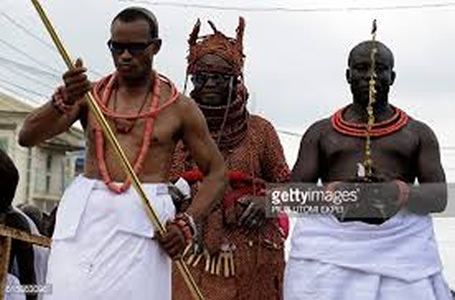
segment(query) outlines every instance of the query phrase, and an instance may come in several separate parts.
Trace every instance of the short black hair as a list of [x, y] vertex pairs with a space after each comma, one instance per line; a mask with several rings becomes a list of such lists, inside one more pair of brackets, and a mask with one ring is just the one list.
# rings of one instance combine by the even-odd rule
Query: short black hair
[[117, 15], [112, 21], [111, 26], [112, 27], [115, 21], [119, 20], [123, 22], [133, 22], [139, 20], [145, 20], [149, 24], [150, 32], [150, 38], [159, 38], [159, 29], [158, 22], [156, 16], [152, 12], [145, 8], [139, 7], [130, 7], [123, 10], [119, 13]]
[[[365, 48], [367, 48], [371, 49], [373, 46], [373, 42], [372, 40], [368, 40], [360, 43], [353, 47], [349, 54], [348, 61], [348, 66], [351, 66], [352, 58], [352, 57], [355, 52]], [[386, 52], [389, 57], [392, 69], [394, 66], [394, 56], [391, 50], [383, 43], [379, 41], [374, 41], [375, 45], [378, 49], [380, 51]]]
[[4, 151], [0, 149], [0, 208], [4, 209], [10, 206], [13, 200], [19, 180], [19, 175], [18, 171], [13, 162], [10, 158]]

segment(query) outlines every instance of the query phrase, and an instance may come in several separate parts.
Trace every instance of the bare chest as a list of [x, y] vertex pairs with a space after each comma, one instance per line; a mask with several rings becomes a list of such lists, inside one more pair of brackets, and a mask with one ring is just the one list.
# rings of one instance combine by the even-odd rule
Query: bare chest
[[[139, 149], [146, 147], [153, 149], [173, 146], [178, 138], [180, 124], [178, 118], [172, 114], [172, 107], [159, 112], [155, 117], [148, 117], [130, 120], [110, 118], [106, 118], [108, 123], [118, 141], [128, 155], [129, 152], [135, 152]], [[88, 137], [87, 139], [93, 147], [100, 136], [95, 133], [100, 128], [94, 116], [90, 113], [87, 130]], [[105, 143], [106, 149], [111, 147]], [[103, 138], [103, 141], [107, 139]]]
[[[417, 162], [419, 147], [419, 137], [405, 126], [404, 128], [397, 132], [387, 136], [375, 138], [371, 139], [372, 155], [375, 168], [380, 172], [390, 174], [399, 174], [396, 176], [413, 176], [413, 169]], [[353, 137], [341, 134], [332, 128], [323, 135], [320, 141], [321, 164], [328, 175], [332, 173], [339, 174], [346, 172], [350, 174], [355, 174], [358, 163], [362, 163], [365, 158], [365, 150], [366, 138]]]

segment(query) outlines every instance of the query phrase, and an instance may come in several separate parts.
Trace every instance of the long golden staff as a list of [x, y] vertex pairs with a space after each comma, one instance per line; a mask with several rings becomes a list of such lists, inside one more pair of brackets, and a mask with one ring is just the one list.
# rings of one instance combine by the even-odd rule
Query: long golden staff
[[[84, 96], [92, 112], [95, 116], [104, 133], [111, 145], [114, 149], [118, 159], [119, 159], [124, 170], [132, 180], [132, 184], [139, 195], [145, 208], [147, 214], [154, 227], [155, 227], [160, 235], [163, 235], [166, 231], [166, 229], [160, 221], [154, 209], [150, 204], [137, 176], [134, 171], [126, 156], [95, 100], [91, 92], [89, 92]], [[54, 28], [38, 0], [31, 0], [53, 41], [64, 61], [69, 69], [73, 69], [74, 66], [70, 57], [63, 44], [59, 38]], [[187, 267], [184, 263], [182, 259], [178, 259], [176, 264], [193, 296], [194, 299], [203, 300], [204, 298], [201, 292], [197, 286]]]
[[376, 96], [377, 92], [375, 87], [376, 83], [377, 74], [376, 73], [376, 55], [378, 51], [376, 43], [377, 24], [375, 19], [373, 22], [371, 34], [372, 34], [372, 42], [373, 44], [370, 55], [371, 63], [369, 86], [369, 100], [367, 108], [367, 112], [368, 118], [366, 134], [365, 151], [365, 156], [363, 164], [365, 168], [366, 178], [371, 178], [373, 174], [373, 161], [372, 156], [371, 137], [371, 133], [373, 126], [375, 122], [374, 109], [374, 105], [376, 101]]
[[[376, 68], [376, 55], [378, 51], [376, 38], [377, 28], [377, 21], [373, 20], [371, 35], [372, 35], [372, 48], [370, 54], [371, 65], [370, 66], [369, 93], [369, 100], [367, 108], [367, 114], [368, 118], [366, 134], [365, 149], [365, 156], [364, 160], [363, 165], [365, 169], [365, 181], [370, 182], [374, 181], [373, 176], [373, 162], [372, 155], [371, 134], [374, 123], [375, 125], [374, 106], [376, 99], [377, 91], [375, 86], [377, 77]], [[370, 205], [379, 211], [383, 219], [386, 219], [387, 215], [385, 210], [387, 206], [381, 201], [370, 201]]]

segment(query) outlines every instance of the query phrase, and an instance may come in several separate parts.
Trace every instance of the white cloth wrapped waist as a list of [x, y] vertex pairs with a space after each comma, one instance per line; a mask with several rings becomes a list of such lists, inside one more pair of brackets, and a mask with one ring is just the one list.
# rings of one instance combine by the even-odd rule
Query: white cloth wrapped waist
[[434, 235], [431, 216], [420, 216], [401, 210], [397, 215], [380, 225], [372, 225], [357, 221], [341, 223], [334, 217], [317, 215], [304, 217], [298, 220], [292, 236], [290, 257], [294, 259], [309, 259], [344, 267], [400, 279], [407, 281], [413, 281], [428, 277], [441, 271], [442, 267]]
[[[97, 224], [101, 222], [113, 229], [139, 235], [146, 237], [153, 237], [155, 231], [145, 211], [145, 208], [135, 190], [131, 188], [119, 195], [110, 191], [104, 183], [100, 180], [90, 179], [83, 176], [78, 176], [66, 190], [60, 203], [57, 213], [57, 221], [53, 237], [54, 241], [75, 237], [82, 215], [84, 215], [85, 222]], [[174, 208], [172, 200], [168, 194], [168, 186], [164, 183], [142, 184], [142, 186], [150, 203], [157, 213], [161, 221], [168, 220], [174, 216]]]
[[[99, 300], [146, 300], [150, 299], [163, 300], [171, 300], [171, 260], [156, 241], [152, 240], [155, 231], [135, 190], [131, 189], [119, 195], [112, 192], [100, 181], [79, 176], [67, 189], [58, 210], [56, 225], [48, 268], [47, 283], [52, 285], [52, 293], [47, 295], [45, 300]], [[175, 209], [166, 184], [143, 184], [144, 190], [152, 206], [163, 223], [174, 217]]]

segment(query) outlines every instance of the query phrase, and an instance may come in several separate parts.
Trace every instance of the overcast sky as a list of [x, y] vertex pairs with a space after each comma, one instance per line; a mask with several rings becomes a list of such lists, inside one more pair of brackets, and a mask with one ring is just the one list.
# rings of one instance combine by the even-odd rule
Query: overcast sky
[[[167, 0], [149, 2], [145, 1], [81, 0], [41, 0], [43, 5], [73, 57], [81, 56], [90, 70], [104, 74], [113, 70], [111, 59], [106, 44], [109, 37], [109, 21], [123, 8], [132, 4], [145, 6], [155, 12], [159, 20], [163, 47], [156, 60], [156, 69], [172, 78], [181, 88], [185, 74], [188, 35], [198, 16], [203, 22], [203, 32], [209, 32], [208, 19], [213, 20], [219, 29], [228, 35], [234, 36], [239, 14], [246, 18], [245, 50], [246, 56], [246, 82], [251, 94], [250, 109], [272, 121], [276, 128], [301, 133], [316, 120], [328, 116], [352, 100], [344, 76], [348, 52], [355, 44], [368, 38], [372, 19], [378, 18], [378, 39], [387, 44], [395, 54], [397, 78], [391, 94], [391, 103], [403, 108], [412, 116], [426, 122], [434, 129], [443, 148], [455, 146], [455, 122], [452, 117], [455, 97], [454, 77], [455, 73], [455, 5], [435, 8], [370, 10], [353, 10], [351, 8], [438, 4], [445, 1], [417, 1], [395, 0], [371, 1], [291, 1], [203, 1], [180, 1], [186, 4], [204, 4], [245, 8], [260, 7], [280, 7], [294, 9], [324, 9], [320, 11], [287, 12], [282, 10], [269, 12], [229, 11], [162, 5], [176, 2]], [[56, 52], [42, 42], [51, 43], [30, 1], [2, 0], [0, 4], [0, 86], [37, 102], [45, 101], [44, 95], [49, 95], [65, 68]], [[282, 135], [290, 165], [295, 161], [299, 138]], [[455, 151], [443, 151], [447, 174], [455, 174]], [[25, 73], [14, 64], [19, 62], [26, 65]], [[29, 67], [39, 68], [53, 74], [39, 73]], [[39, 95], [32, 95], [23, 88], [32, 90]], [[91, 79], [100, 77], [92, 73]], [[332, 12], [325, 9], [338, 8]]]

